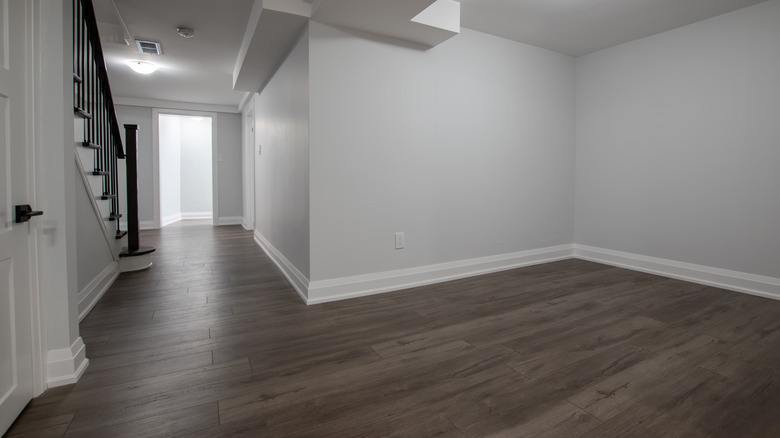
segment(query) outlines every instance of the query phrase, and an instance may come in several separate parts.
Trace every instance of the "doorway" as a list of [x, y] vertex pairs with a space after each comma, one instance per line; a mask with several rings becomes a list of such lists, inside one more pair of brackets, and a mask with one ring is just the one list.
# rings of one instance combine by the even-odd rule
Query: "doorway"
[[155, 226], [160, 228], [182, 220], [207, 219], [216, 225], [217, 209], [217, 190], [215, 186], [217, 166], [214, 159], [216, 139], [216, 116], [211, 113], [154, 110], [153, 114], [155, 154], [156, 161], [155, 172], [156, 179], [155, 190], [156, 199]]

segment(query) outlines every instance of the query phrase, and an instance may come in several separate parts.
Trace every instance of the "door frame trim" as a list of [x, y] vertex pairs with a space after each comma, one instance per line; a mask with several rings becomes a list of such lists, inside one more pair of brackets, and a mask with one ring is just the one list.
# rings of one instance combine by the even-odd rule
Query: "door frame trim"
[[246, 230], [254, 230], [255, 226], [255, 164], [256, 136], [254, 108], [254, 98], [252, 100], [243, 114], [242, 112], [242, 124], [244, 136], [243, 141], [243, 182], [244, 187], [243, 206], [244, 209], [242, 225]]
[[218, 112], [186, 110], [159, 108], [152, 108], [152, 156], [153, 178], [153, 198], [154, 228], [158, 229], [162, 227], [160, 199], [160, 179], [159, 156], [159, 115], [176, 115], [185, 116], [208, 117], [212, 118], [212, 140], [211, 144], [212, 156], [212, 225], [215, 226], [219, 225], [219, 177], [218, 170], [219, 166], [218, 157], [219, 152], [218, 137]]
[[[35, 79], [28, 82], [25, 94], [28, 122], [27, 130], [28, 164], [27, 175], [32, 187], [29, 194], [31, 205], [39, 205], [38, 189], [44, 182], [42, 176], [37, 170], [38, 151], [42, 151], [44, 135], [34, 127], [43, 123], [39, 120], [45, 105], [36, 97], [46, 74], [41, 61], [43, 54], [42, 46], [48, 44], [43, 34], [44, 22], [52, 17], [40, 0], [33, 0], [28, 11], [28, 34], [26, 39], [28, 46], [24, 49], [28, 53], [27, 66], [29, 76]], [[33, 397], [37, 397], [48, 389], [47, 377], [48, 345], [45, 333], [45, 306], [40, 287], [41, 275], [39, 263], [39, 247], [38, 236], [42, 234], [39, 221], [35, 221], [31, 226], [29, 245], [29, 285], [31, 320], [32, 352]], [[63, 14], [72, 15], [70, 6], [62, 6]], [[72, 28], [66, 25], [72, 21], [63, 19], [66, 32], [72, 33]], [[63, 139], [63, 144], [68, 144], [67, 139]], [[72, 60], [72, 47], [71, 54], [66, 53]]]

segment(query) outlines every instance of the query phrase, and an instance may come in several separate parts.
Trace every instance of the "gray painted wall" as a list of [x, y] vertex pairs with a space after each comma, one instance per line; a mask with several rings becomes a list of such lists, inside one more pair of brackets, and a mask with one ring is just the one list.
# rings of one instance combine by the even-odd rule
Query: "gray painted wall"
[[107, 243], [99, 222], [98, 217], [95, 213], [89, 198], [89, 194], [82, 181], [81, 177], [77, 174], [75, 180], [75, 184], [77, 215], [77, 234], [76, 249], [77, 257], [77, 276], [78, 290], [81, 291], [113, 262], [112, 250]]
[[[311, 92], [311, 281], [395, 270], [567, 244], [573, 242], [574, 170], [574, 59], [564, 55], [466, 29], [461, 34], [428, 51], [376, 37], [368, 38], [313, 22], [310, 31]], [[406, 250], [394, 249], [394, 232], [406, 232]]]
[[237, 113], [218, 113], [216, 122], [218, 127], [218, 152], [222, 157], [222, 161], [218, 163], [219, 188], [219, 218], [228, 218], [237, 222], [238, 224], [243, 213], [242, 162], [242, 115]]
[[577, 140], [576, 243], [708, 266], [780, 278], [780, 81], [780, 1], [770, 1], [688, 26], [582, 57], [577, 60]]
[[309, 90], [309, 41], [307, 32], [300, 40], [260, 95], [255, 95], [254, 108], [256, 120], [255, 142], [261, 150], [261, 155], [255, 154], [256, 233], [260, 234], [289, 260], [304, 275], [309, 276]]
[[[780, 124], [776, 121], [780, 110], [780, 50], [780, 1], [774, 0], [576, 59], [469, 30], [432, 49], [423, 51], [404, 43], [333, 28], [315, 22], [260, 97], [255, 99], [257, 145], [264, 153], [255, 157], [257, 229], [312, 281], [382, 273], [572, 243], [579, 245], [664, 259], [678, 267], [680, 262], [741, 273], [780, 278]], [[406, 250], [394, 250], [394, 232], [406, 232]]]

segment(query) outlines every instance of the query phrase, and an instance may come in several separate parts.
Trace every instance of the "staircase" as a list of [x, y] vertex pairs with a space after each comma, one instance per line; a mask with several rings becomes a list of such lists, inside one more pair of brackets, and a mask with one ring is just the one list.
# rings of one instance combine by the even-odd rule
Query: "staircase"
[[126, 231], [121, 230], [118, 173], [118, 159], [125, 158], [119, 126], [116, 116], [93, 8], [91, 0], [74, 0], [73, 8], [74, 16], [74, 67], [73, 72], [74, 94], [74, 113], [77, 118], [75, 130], [76, 140], [82, 146], [77, 151], [77, 162], [86, 177], [88, 187], [95, 196], [98, 212], [103, 220], [112, 224], [106, 228], [111, 230], [115, 241], [127, 235]]
[[[137, 181], [136, 173], [135, 150], [137, 125], [125, 125], [127, 142], [133, 146], [128, 151], [132, 156], [126, 156], [119, 125], [116, 115], [93, 6], [91, 0], [73, 0], [73, 71], [75, 138], [77, 146], [75, 161], [95, 213], [99, 217], [102, 229], [115, 261], [119, 261], [121, 271], [142, 269], [152, 265], [148, 254], [155, 250], [148, 246], [140, 250], [138, 243]], [[127, 176], [127, 201], [128, 225], [130, 233], [128, 248], [121, 248], [121, 241], [129, 233], [121, 228], [121, 215], [119, 172], [126, 169]], [[129, 263], [121, 259], [147, 256], [141, 260], [137, 259]], [[129, 161], [120, 166], [119, 159]]]

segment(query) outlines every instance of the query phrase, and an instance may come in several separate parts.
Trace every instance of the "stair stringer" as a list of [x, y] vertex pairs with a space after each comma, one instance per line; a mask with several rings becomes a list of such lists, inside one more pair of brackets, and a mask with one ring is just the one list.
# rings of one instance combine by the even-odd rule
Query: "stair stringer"
[[112, 255], [114, 261], [118, 261], [119, 257], [118, 255], [123, 245], [126, 245], [126, 238], [120, 239], [116, 239], [116, 223], [109, 219], [111, 212], [111, 201], [99, 199], [103, 193], [103, 176], [91, 174], [95, 168], [94, 159], [94, 150], [82, 146], [84, 129], [83, 128], [84, 119], [75, 118], [75, 160], [77, 167], [77, 172], [81, 177], [84, 188], [88, 193], [93, 208], [93, 212], [99, 220], [101, 230], [105, 238]]

